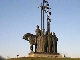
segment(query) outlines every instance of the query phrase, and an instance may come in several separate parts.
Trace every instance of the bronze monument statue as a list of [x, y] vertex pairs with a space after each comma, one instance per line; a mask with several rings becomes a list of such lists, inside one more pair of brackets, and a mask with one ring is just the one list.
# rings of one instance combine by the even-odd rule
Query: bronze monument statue
[[[59, 55], [59, 53], [57, 53], [57, 43], [58, 39], [55, 33], [53, 32], [54, 33], [50, 32], [50, 23], [51, 21], [50, 16], [51, 14], [50, 9], [52, 8], [49, 8], [49, 4], [48, 1], [44, 0], [43, 0], [43, 4], [42, 2], [40, 7], [41, 9], [41, 30], [37, 24], [37, 29], [35, 30], [36, 34], [37, 35], [34, 35], [30, 33], [26, 33], [23, 37], [23, 39], [27, 40], [27, 42], [28, 40], [30, 44], [30, 48], [31, 52], [30, 53], [34, 52], [34, 54], [51, 54]], [[45, 31], [44, 26], [44, 12], [47, 16], [47, 31]], [[33, 51], [33, 45], [35, 45], [35, 51]], [[52, 56], [53, 55], [51, 55], [51, 56]]]

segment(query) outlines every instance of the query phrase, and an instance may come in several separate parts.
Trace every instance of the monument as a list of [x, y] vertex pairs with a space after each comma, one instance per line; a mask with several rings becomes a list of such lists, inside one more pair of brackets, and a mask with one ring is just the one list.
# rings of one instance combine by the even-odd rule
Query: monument
[[[61, 56], [57, 51], [57, 43], [58, 39], [55, 33], [54, 32], [50, 32], [50, 24], [51, 20], [50, 18], [51, 12], [50, 11], [51, 7], [50, 9], [48, 1], [44, 0], [43, 0], [43, 4], [42, 2], [40, 7], [41, 9], [41, 30], [37, 24], [36, 28], [37, 27], [35, 31], [36, 34], [35, 35], [30, 33], [28, 33], [24, 34], [23, 39], [27, 40], [28, 42], [29, 40], [30, 45], [30, 49], [31, 51], [28, 55], [28, 57], [61, 57]], [[47, 19], [47, 29], [46, 30], [48, 31], [45, 31], [44, 24], [44, 15], [45, 13], [47, 17], [46, 21]], [[33, 51], [33, 45], [35, 45], [35, 51]]]

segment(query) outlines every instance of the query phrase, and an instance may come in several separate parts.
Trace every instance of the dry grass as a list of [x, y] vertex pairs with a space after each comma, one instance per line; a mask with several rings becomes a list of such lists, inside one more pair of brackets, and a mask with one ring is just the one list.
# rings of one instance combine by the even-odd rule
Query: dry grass
[[80, 58], [32, 58], [28, 57], [30, 58], [26, 57], [28, 58], [24, 57], [22, 58], [16, 58], [6, 59], [9, 60], [80, 60]]

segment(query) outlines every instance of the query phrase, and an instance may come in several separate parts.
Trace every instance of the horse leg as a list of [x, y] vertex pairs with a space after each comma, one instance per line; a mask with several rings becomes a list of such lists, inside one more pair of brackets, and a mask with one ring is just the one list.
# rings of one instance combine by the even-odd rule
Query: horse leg
[[33, 50], [33, 45], [31, 45], [30, 47], [31, 53]]

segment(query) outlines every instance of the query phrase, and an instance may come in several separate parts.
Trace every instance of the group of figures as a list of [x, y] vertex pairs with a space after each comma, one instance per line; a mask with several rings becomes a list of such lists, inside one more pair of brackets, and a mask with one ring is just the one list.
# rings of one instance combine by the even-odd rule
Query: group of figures
[[35, 51], [33, 52], [38, 53], [57, 53], [57, 43], [58, 39], [55, 34], [53, 31], [53, 33], [47, 32], [43, 33], [45, 32], [41, 32], [41, 30], [40, 30], [38, 25], [37, 24], [37, 29], [35, 30], [36, 34], [37, 35], [34, 35], [30, 33], [26, 33], [23, 37], [23, 39], [27, 40], [28, 42], [29, 40], [30, 46], [30, 50], [33, 51], [33, 45], [35, 45]]

